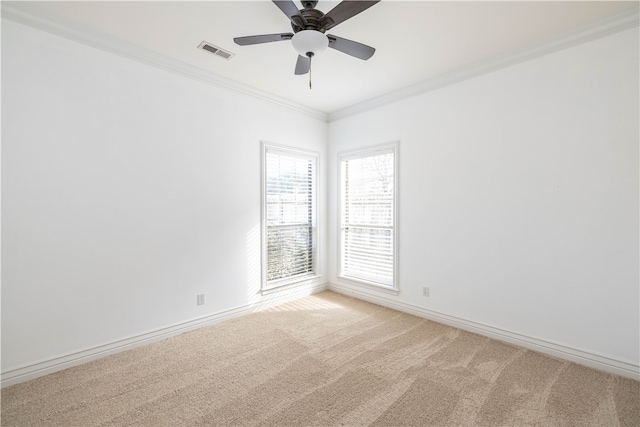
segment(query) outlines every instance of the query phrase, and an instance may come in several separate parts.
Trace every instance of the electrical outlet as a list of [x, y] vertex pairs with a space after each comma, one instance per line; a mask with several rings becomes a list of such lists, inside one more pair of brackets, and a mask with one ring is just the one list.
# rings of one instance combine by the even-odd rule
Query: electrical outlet
[[423, 287], [423, 296], [425, 297], [429, 297], [429, 287]]
[[197, 297], [197, 305], [204, 305], [205, 301], [205, 294], [198, 294]]

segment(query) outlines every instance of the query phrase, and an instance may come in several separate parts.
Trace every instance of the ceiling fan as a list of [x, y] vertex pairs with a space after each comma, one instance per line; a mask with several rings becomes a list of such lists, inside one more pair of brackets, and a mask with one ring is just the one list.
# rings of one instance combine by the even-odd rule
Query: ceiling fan
[[275, 5], [291, 20], [293, 33], [284, 33], [238, 37], [234, 38], [235, 43], [242, 46], [289, 40], [299, 55], [295, 67], [295, 75], [301, 75], [310, 72], [311, 64], [311, 58], [329, 47], [360, 59], [367, 60], [374, 54], [375, 48], [330, 34], [325, 35], [326, 31], [362, 12], [380, 1], [344, 0], [326, 14], [314, 8], [319, 1], [302, 0], [303, 9], [299, 10], [292, 0], [272, 0]]

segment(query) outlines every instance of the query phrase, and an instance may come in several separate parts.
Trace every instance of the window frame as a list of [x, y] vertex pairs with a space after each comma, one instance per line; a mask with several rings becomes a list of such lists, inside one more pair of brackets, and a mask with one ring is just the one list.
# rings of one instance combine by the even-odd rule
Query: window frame
[[[275, 144], [262, 141], [261, 160], [261, 293], [266, 294], [276, 291], [309, 283], [319, 278], [320, 259], [319, 240], [319, 207], [320, 157], [319, 152]], [[267, 234], [269, 226], [267, 220], [268, 209], [267, 204], [267, 156], [271, 153], [278, 154], [295, 158], [312, 160], [314, 169], [311, 191], [312, 202], [311, 215], [312, 248], [311, 253], [312, 263], [312, 272], [271, 280], [267, 280], [268, 268], [268, 241]]]
[[[345, 151], [338, 153], [338, 180], [337, 184], [338, 188], [337, 192], [338, 196], [337, 247], [337, 278], [342, 281], [397, 295], [399, 292], [399, 270], [398, 253], [399, 243], [398, 198], [399, 181], [398, 177], [399, 165], [399, 140], [394, 142], [371, 146]], [[344, 271], [344, 210], [343, 180], [344, 180], [342, 163], [346, 160], [359, 159], [373, 156], [386, 153], [384, 152], [389, 152], [393, 153], [393, 198], [392, 244], [393, 256], [392, 266], [393, 270], [392, 277], [392, 283], [389, 285], [359, 277], [346, 275]]]

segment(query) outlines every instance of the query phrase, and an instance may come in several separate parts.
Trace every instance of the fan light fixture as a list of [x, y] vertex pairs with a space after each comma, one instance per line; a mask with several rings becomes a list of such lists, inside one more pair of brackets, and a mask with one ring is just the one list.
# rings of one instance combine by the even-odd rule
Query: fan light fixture
[[374, 48], [357, 42], [339, 37], [333, 34], [325, 35], [326, 31], [331, 29], [343, 22], [352, 18], [379, 2], [381, 0], [343, 0], [336, 5], [326, 14], [314, 8], [319, 0], [300, 0], [304, 8], [299, 10], [293, 0], [271, 0], [281, 10], [291, 22], [293, 33], [290, 32], [239, 37], [234, 38], [235, 43], [242, 46], [290, 40], [298, 55], [295, 68], [295, 75], [309, 74], [309, 86], [311, 90], [311, 68], [312, 58], [321, 53], [328, 47], [359, 59], [368, 60], [375, 52]]
[[329, 38], [324, 34], [315, 30], [302, 30], [293, 35], [292, 39], [291, 39], [294, 49], [302, 56], [308, 57], [315, 56], [325, 51], [329, 44]]
[[300, 56], [309, 58], [309, 63], [308, 67], [309, 73], [309, 89], [312, 89], [311, 76], [311, 61], [314, 56], [323, 52], [329, 46], [329, 40], [327, 36], [319, 31], [313, 30], [301, 30], [293, 35], [291, 41], [294, 48]]

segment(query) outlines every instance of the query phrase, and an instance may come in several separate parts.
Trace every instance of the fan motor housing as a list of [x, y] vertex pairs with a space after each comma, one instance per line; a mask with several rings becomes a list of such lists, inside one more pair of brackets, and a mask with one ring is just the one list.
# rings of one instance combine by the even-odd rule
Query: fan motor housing
[[[292, 23], [292, 28], [295, 34], [296, 33], [302, 30], [318, 30], [319, 24], [320, 19], [324, 16], [323, 12], [316, 9], [310, 8], [306, 8], [299, 11], [302, 16], [303, 16], [307, 23], [307, 24], [304, 28]], [[307, 2], [310, 3], [318, 3], [317, 2]], [[322, 30], [321, 32], [323, 33], [326, 31]]]

